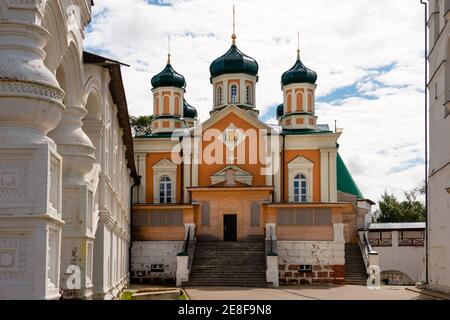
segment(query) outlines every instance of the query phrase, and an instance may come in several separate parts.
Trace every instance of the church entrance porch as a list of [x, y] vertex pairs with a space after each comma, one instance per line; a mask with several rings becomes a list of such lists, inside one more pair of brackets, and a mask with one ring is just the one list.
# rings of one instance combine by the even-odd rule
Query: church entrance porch
[[273, 187], [213, 187], [209, 188], [189, 188], [191, 195], [192, 203], [194, 203], [194, 223], [196, 226], [196, 236], [198, 241], [236, 241], [263, 240], [265, 233], [265, 217], [264, 204], [271, 201], [271, 196], [273, 191]]

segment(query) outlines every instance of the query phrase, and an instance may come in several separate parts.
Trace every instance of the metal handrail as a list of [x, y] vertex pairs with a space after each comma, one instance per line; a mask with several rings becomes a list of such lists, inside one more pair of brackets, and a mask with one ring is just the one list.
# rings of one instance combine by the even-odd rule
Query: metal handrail
[[375, 252], [373, 251], [367, 236], [367, 232], [365, 231], [359, 231], [359, 244], [363, 259], [366, 266], [367, 271], [368, 270], [370, 266], [370, 254]]
[[266, 255], [269, 256], [275, 256], [277, 255], [277, 251], [276, 240], [274, 240], [273, 234], [274, 234], [273, 230], [273, 226], [270, 226], [268, 230], [269, 234], [269, 238], [270, 239], [266, 240]]

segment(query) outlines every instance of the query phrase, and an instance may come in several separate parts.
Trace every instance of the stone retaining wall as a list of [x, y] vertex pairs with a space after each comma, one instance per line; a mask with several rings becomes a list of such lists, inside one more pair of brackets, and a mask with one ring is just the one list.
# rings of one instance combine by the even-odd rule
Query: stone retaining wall
[[[322, 241], [315, 242], [303, 241], [278, 241], [279, 268], [281, 284], [328, 284], [343, 285], [345, 280], [345, 244], [341, 243]], [[313, 267], [310, 272], [300, 272], [299, 270], [301, 265], [308, 265]]]
[[[175, 283], [177, 267], [177, 255], [182, 251], [183, 245], [183, 241], [134, 241], [132, 246], [131, 255], [131, 277], [132, 283], [174, 282]], [[152, 265], [162, 265], [163, 271], [152, 271]]]

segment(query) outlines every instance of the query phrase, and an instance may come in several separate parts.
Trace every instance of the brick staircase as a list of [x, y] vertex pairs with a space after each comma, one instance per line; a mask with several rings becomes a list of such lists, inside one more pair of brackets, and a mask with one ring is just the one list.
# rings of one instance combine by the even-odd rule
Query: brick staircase
[[345, 249], [345, 261], [346, 265], [345, 278], [345, 283], [348, 285], [359, 285], [366, 286], [368, 277], [365, 264], [361, 254], [359, 245], [350, 244], [346, 244]]
[[264, 241], [253, 241], [249, 242], [197, 242], [190, 274], [189, 281], [182, 284], [185, 286], [224, 286], [247, 287], [267, 287], [265, 276], [265, 256]]

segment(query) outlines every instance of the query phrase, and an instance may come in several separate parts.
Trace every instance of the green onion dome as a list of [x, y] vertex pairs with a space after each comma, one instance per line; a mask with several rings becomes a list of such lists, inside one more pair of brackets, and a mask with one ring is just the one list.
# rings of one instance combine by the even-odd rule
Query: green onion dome
[[284, 104], [280, 104], [277, 108], [277, 113], [276, 111], [277, 117], [278, 118], [279, 118], [283, 116], [284, 114]]
[[282, 86], [284, 86], [295, 83], [304, 83], [315, 84], [317, 80], [317, 73], [310, 69], [305, 66], [300, 59], [300, 55], [298, 55], [297, 61], [293, 67], [282, 75]]
[[210, 68], [211, 78], [226, 74], [238, 73], [242, 73], [253, 76], [258, 76], [259, 67], [256, 60], [246, 55], [239, 50], [234, 43], [229, 50], [222, 56], [217, 59], [211, 64]]
[[169, 62], [164, 69], [164, 70], [159, 73], [152, 78], [151, 82], [154, 89], [161, 87], [175, 87], [183, 89], [186, 87], [186, 82], [184, 76], [176, 72], [173, 68]]
[[196, 119], [198, 115], [197, 111], [194, 107], [189, 104], [188, 104], [186, 100], [184, 100], [184, 107], [183, 111], [184, 115], [184, 118], [189, 118]]

